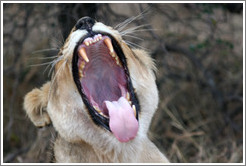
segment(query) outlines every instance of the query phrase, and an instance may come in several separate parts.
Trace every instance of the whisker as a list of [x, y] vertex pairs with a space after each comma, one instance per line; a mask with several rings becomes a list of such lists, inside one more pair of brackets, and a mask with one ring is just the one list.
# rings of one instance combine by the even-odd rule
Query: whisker
[[[61, 70], [62, 69], [64, 68], [67, 62], [67, 61], [68, 60], [64, 61], [62, 65], [60, 65], [60, 66], [53, 78], [51, 82], [51, 88], [49, 89], [54, 89], [52, 88], [57, 76]], [[50, 97], [49, 95], [48, 98]], [[49, 94], [50, 94], [50, 93], [49, 92]]]
[[143, 18], [144, 15], [146, 15], [149, 9], [150, 8], [146, 8], [146, 9], [136, 16], [133, 16], [127, 19], [121, 23], [115, 26], [115, 29], [119, 30], [117, 31], [122, 31], [125, 27], [135, 20]]
[[[50, 66], [50, 69], [48, 75], [49, 77], [54, 67], [63, 57], [61, 56], [53, 56], [53, 58], [55, 57], [59, 57], [57, 58], [52, 60], [52, 61], [41, 63], [42, 64], [37, 64], [29, 65], [30, 67], [43, 66], [47, 65], [43, 73], [45, 73]], [[50, 58], [52, 57], [48, 57], [46, 58]]]
[[52, 66], [51, 67], [49, 71], [48, 76], [50, 76], [50, 73], [52, 69], [53, 65], [57, 63], [57, 59], [56, 59], [52, 61], [53, 62], [46, 66], [46, 67], [43, 73], [45, 73], [48, 68], [48, 67]]
[[125, 30], [120, 32], [120, 33], [124, 33], [126, 31], [132, 31], [146, 26], [149, 26], [151, 24], [143, 24], [145, 25], [141, 25], [129, 28]]
[[153, 29], [149, 28], [151, 29], [142, 29], [129, 31], [126, 30], [126, 32], [124, 31], [125, 32], [121, 35], [128, 34], [139, 32], [153, 31], [156, 31], [158, 29]]
[[125, 27], [135, 20], [141, 16], [142, 15], [139, 15], [135, 17], [130, 17], [129, 20], [127, 20], [125, 24], [122, 25], [118, 28], [117, 29], [118, 31], [122, 31]]
[[48, 74], [49, 77], [50, 75], [53, 70], [55, 66], [63, 57], [64, 56], [59, 56], [61, 57], [58, 57], [54, 63], [52, 65]]
[[58, 39], [54, 37], [55, 38], [51, 38], [51, 41], [54, 42], [57, 47], [61, 47], [63, 44], [63, 42]]
[[148, 49], [143, 47], [135, 43], [129, 41], [125, 41], [127, 44], [135, 48], [140, 48], [146, 51], [150, 50]]
[[52, 60], [51, 62], [47, 62], [39, 64], [28, 65], [31, 67], [40, 66], [42, 66], [47, 65], [52, 63]]
[[54, 56], [46, 57], [34, 57], [28, 58], [32, 60], [35, 59], [45, 60], [48, 59], [53, 59], [58, 57], [58, 55]]
[[56, 50], [59, 51], [59, 48], [48, 48], [50, 49], [45, 49], [39, 50], [32, 52], [32, 54], [36, 54], [44, 52], [52, 51]]
[[141, 38], [133, 35], [132, 35], [125, 34], [121, 36], [129, 37], [143, 41], [144, 39]]
[[113, 28], [116, 29], [119, 31], [120, 29], [123, 25], [128, 25], [131, 21], [132, 23], [134, 16], [131, 17], [127, 19], [121, 23], [120, 23]]

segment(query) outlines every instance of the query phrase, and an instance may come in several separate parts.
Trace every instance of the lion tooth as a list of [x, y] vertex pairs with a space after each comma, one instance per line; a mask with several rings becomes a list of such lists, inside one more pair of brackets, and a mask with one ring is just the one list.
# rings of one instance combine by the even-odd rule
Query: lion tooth
[[114, 51], [111, 41], [109, 38], [105, 38], [104, 41], [110, 52], [111, 53], [115, 52]]
[[136, 117], [136, 108], [134, 104], [133, 106], [132, 106], [135, 117]]
[[99, 114], [101, 111], [97, 106], [93, 106], [93, 107]]
[[89, 42], [86, 41], [85, 44], [87, 46], [89, 46]]
[[79, 78], [82, 78], [83, 76], [83, 74], [81, 70], [79, 70]]
[[116, 55], [115, 57], [116, 63], [117, 65], [121, 66], [121, 62], [120, 64], [119, 59]]
[[83, 60], [80, 65], [80, 68], [82, 71], [85, 65], [85, 62]]
[[97, 35], [98, 40], [101, 40], [102, 39], [102, 35], [100, 34]]
[[126, 94], [126, 98], [129, 102], [130, 100], [130, 95], [128, 91]]
[[111, 52], [110, 54], [113, 58], [116, 57], [115, 52]]
[[79, 51], [80, 56], [87, 62], [89, 62], [89, 59], [88, 58], [84, 47], [82, 47]]

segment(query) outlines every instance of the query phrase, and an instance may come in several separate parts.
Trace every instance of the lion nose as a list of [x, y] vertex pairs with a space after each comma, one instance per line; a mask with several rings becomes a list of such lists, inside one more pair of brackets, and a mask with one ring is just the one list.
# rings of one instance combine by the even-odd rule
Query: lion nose
[[82, 29], [80, 30], [84, 29], [88, 31], [92, 31], [92, 28], [95, 23], [95, 20], [87, 16], [85, 17], [83, 17], [77, 21], [76, 26], [75, 24], [76, 29]]

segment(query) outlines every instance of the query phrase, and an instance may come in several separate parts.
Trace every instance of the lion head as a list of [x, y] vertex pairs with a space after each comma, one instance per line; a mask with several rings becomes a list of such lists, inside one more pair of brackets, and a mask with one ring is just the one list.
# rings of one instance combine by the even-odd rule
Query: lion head
[[111, 149], [116, 147], [135, 143], [143, 138], [147, 137], [147, 132], [153, 115], [158, 105], [158, 93], [155, 81], [155, 76], [154, 71], [155, 67], [153, 62], [149, 55], [143, 50], [130, 48], [123, 39], [120, 32], [93, 19], [88, 17], [82, 17], [72, 29], [70, 34], [59, 52], [59, 56], [54, 64], [54, 68], [51, 80], [40, 89], [35, 89], [27, 94], [25, 98], [24, 107], [33, 123], [37, 126], [43, 126], [52, 123], [56, 130], [62, 138], [69, 142], [80, 142], [81, 140], [100, 149]]

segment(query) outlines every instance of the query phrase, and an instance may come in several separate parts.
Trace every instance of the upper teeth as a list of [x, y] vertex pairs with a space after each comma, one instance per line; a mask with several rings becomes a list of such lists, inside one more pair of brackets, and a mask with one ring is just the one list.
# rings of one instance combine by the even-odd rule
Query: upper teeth
[[121, 66], [122, 68], [122, 66], [117, 55], [116, 54], [112, 45], [111, 39], [108, 37], [102, 37], [102, 35], [100, 34], [99, 34], [95, 35], [96, 36], [86, 38], [83, 43], [84, 43], [84, 46], [81, 46], [79, 50], [78, 51], [79, 56], [86, 62], [88, 63], [89, 61], [86, 51], [86, 47], [90, 46], [90, 45], [95, 43], [101, 40], [103, 40], [103, 41], [109, 50], [110, 54], [114, 59], [117, 65]]
[[88, 46], [101, 40], [102, 39], [102, 35], [100, 34], [98, 34], [93, 37], [89, 37], [84, 40], [84, 44], [87, 46]]

